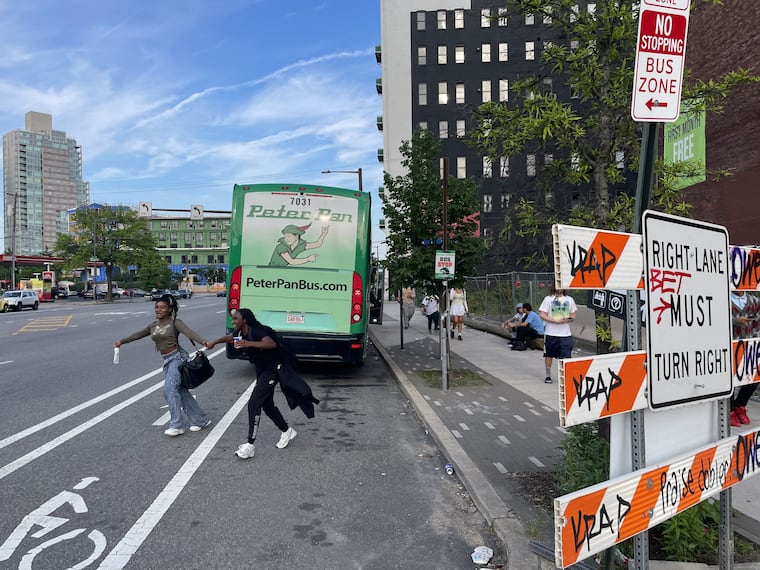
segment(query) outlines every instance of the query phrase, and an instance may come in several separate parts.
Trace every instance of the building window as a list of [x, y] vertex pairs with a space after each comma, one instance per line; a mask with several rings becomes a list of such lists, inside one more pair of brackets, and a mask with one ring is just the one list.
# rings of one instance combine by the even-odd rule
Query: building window
[[525, 42], [525, 59], [528, 60], [535, 60], [535, 43], [533, 42]]
[[425, 22], [426, 17], [426, 13], [423, 11], [419, 11], [416, 15], [417, 30], [422, 31], [426, 29]]
[[197, 243], [203, 243], [203, 233], [201, 232], [196, 232], [195, 237], [196, 244]]
[[570, 43], [570, 49], [573, 51], [577, 50], [579, 46], [579, 40], [571, 40]]
[[508, 47], [508, 43], [504, 42], [500, 42], [499, 45], [498, 59], [500, 62], [504, 62], [508, 61], [508, 56], [509, 52]]
[[457, 64], [461, 64], [465, 63], [465, 49], [463, 45], [459, 45], [455, 46], [455, 63]]
[[504, 210], [508, 208], [510, 204], [511, 197], [511, 193], [502, 193], [501, 196], [501, 209]]
[[463, 119], [460, 119], [456, 120], [456, 134], [457, 138], [463, 138], [465, 135], [465, 120]]
[[484, 155], [483, 160], [483, 173], [482, 178], [492, 178], [492, 161], [490, 157]]
[[485, 8], [481, 10], [481, 27], [486, 28], [491, 26], [491, 8]]
[[438, 57], [438, 64], [447, 64], [447, 46], [443, 45], [439, 45], [437, 49]]
[[171, 232], [170, 235], [170, 241], [176, 243], [178, 240], [178, 234], [175, 232]]
[[579, 6], [576, 4], [570, 7], [570, 14], [569, 21], [572, 22], [576, 22], [578, 18], [579, 12]]
[[418, 65], [426, 65], [427, 61], [427, 51], [426, 46], [419, 46], [417, 50], [418, 61]]
[[445, 30], [447, 26], [446, 18], [447, 20], [447, 14], [445, 10], [437, 10], [437, 29], [441, 30]]
[[171, 229], [176, 230], [180, 229], [179, 228], [179, 221], [177, 220], [172, 220], [171, 223]]
[[533, 177], [536, 176], [536, 154], [527, 154], [526, 159], [526, 170], [527, 176]]
[[457, 9], [454, 11], [455, 23], [455, 28], [458, 29], [463, 29], [464, 27], [464, 10], [462, 9]]
[[553, 163], [553, 154], [549, 153], [548, 153], [544, 155], [544, 161], [545, 165], [549, 165]]
[[483, 197], [483, 212], [486, 213], [491, 213], [493, 210], [493, 198], [492, 194], [484, 194]]
[[553, 91], [553, 81], [551, 77], [544, 77], [542, 80], [542, 90], [543, 94], [551, 94]]
[[448, 103], [448, 97], [447, 82], [438, 82], [438, 104], [444, 105]]
[[440, 121], [439, 124], [439, 138], [444, 139], [448, 138], [448, 121]]
[[554, 195], [553, 191], [549, 190], [547, 190], [544, 195], [545, 199], [545, 203], [549, 206], [552, 206], [553, 204], [554, 199]]
[[213, 243], [217, 243], [219, 240], [219, 236], [218, 232], [211, 232], [210, 235], [210, 241]]
[[428, 125], [427, 121], [420, 121], [419, 124], [419, 128], [422, 130], [426, 130], [428, 129]]
[[616, 151], [615, 156], [616, 168], [621, 170], [624, 169], [625, 165], [625, 155], [624, 151]]
[[172, 264], [172, 256], [170, 255], [168, 255], [164, 257], [166, 263], [168, 264]]
[[509, 79], [499, 79], [499, 102], [505, 102], [509, 100]]
[[535, 23], [535, 18], [533, 14], [526, 14], [525, 17], [525, 25], [534, 25]]
[[509, 160], [509, 156], [501, 156], [500, 159], [500, 178], [508, 178], [510, 169]]
[[207, 263], [209, 264], [213, 264], [215, 261], [215, 256], [213, 255], [208, 255], [207, 258]]
[[225, 262], [225, 256], [223, 255], [219, 255], [218, 258], [218, 263], [220, 264], [224, 264]]
[[481, 45], [481, 62], [487, 63], [491, 61], [491, 43], [485, 43]]
[[456, 160], [456, 173], [458, 179], [466, 179], [466, 157], [459, 156]]
[[167, 221], [160, 221], [160, 229], [169, 229], [169, 226]]
[[482, 231], [482, 235], [487, 247], [491, 247], [493, 244], [493, 229], [491, 228], [485, 227]]
[[596, 10], [596, 3], [588, 3], [587, 6], [587, 10], [589, 14], [595, 14]]
[[166, 232], [159, 232], [159, 233], [158, 237], [159, 241], [165, 241], [167, 240], [167, 236]]
[[498, 8], [498, 25], [503, 27], [508, 25], [508, 21], [507, 12], [507, 8]]
[[181, 264], [185, 264], [188, 263], [188, 259], [187, 255], [181, 255], [181, 259], [180, 262]]
[[573, 153], [571, 156], [570, 162], [572, 170], [578, 171], [580, 167], [580, 155], [577, 153]]
[[427, 105], [427, 83], [418, 83], [418, 103], [422, 106]]
[[456, 104], [465, 104], [465, 87], [463, 82], [456, 82], [455, 89]]
[[552, 18], [551, 13], [552, 9], [551, 6], [547, 6], [546, 11], [546, 12], [543, 17], [543, 24], [548, 25], [552, 24]]
[[185, 242], [191, 242], [193, 234], [189, 232], [185, 232], [184, 234], [184, 238]]
[[481, 85], [481, 99], [483, 103], [490, 102], [491, 100], [491, 80], [482, 80]]

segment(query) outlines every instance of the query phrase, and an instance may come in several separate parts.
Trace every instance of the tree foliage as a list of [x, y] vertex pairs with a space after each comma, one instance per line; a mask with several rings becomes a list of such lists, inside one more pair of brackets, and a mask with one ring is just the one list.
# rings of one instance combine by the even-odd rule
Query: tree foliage
[[131, 265], [137, 265], [141, 283], [148, 287], [150, 282], [144, 282], [143, 273], [149, 274], [152, 278], [159, 274], [165, 279], [168, 270], [165, 262], [156, 250], [157, 244], [148, 227], [145, 219], [141, 218], [133, 210], [123, 207], [105, 206], [101, 208], [79, 208], [72, 217], [76, 228], [73, 234], [58, 234], [55, 246], [55, 253], [63, 259], [64, 269], [69, 270], [85, 267], [93, 260], [105, 264], [107, 280], [107, 299], [111, 301], [111, 286], [114, 267], [126, 268]]
[[[388, 233], [385, 266], [389, 269], [394, 289], [404, 286], [423, 287], [433, 283], [435, 251], [443, 248], [435, 244], [436, 238], [443, 239], [443, 195], [439, 164], [440, 144], [429, 131], [422, 129], [414, 132], [411, 141], [404, 141], [400, 148], [405, 175], [395, 177], [385, 174], [385, 186], [388, 197], [383, 207]], [[448, 177], [448, 249], [456, 251], [456, 275], [460, 277], [472, 275], [481, 262], [485, 247], [484, 240], [477, 235], [479, 206], [476, 184], [471, 179], [464, 180]], [[432, 245], [422, 245], [427, 239]]]
[[[616, 195], [610, 190], [621, 186], [638, 168], [641, 135], [638, 125], [629, 117], [638, 20], [638, 1], [597, 2], [594, 13], [579, 9], [576, 0], [507, 0], [511, 14], [530, 14], [549, 25], [554, 41], [545, 43], [541, 59], [543, 70], [548, 75], [564, 78], [573, 97], [562, 101], [553, 90], [545, 90], [541, 75], [525, 77], [512, 83], [509, 103], [495, 102], [483, 104], [476, 113], [478, 127], [470, 134], [469, 142], [493, 159], [525, 152], [542, 152], [553, 157], [538, 173], [534, 195], [517, 199], [514, 215], [506, 220], [501, 236], [506, 241], [518, 242], [528, 254], [519, 262], [529, 268], [543, 270], [550, 268], [551, 223], [560, 222], [619, 230], [631, 229], [633, 202], [624, 192]], [[695, 108], [720, 113], [722, 100], [737, 86], [759, 81], [749, 70], [738, 69], [711, 80], [691, 80], [687, 71], [682, 100]], [[661, 162], [658, 166], [658, 189], [651, 207], [682, 215], [688, 214], [689, 208], [683, 193], [674, 189], [674, 180], [687, 174], [682, 171], [691, 167], [683, 163], [665, 167]], [[565, 204], [555, 209], [546, 196], [547, 191], [570, 188], [591, 188], [587, 199], [571, 210]], [[625, 168], [620, 168], [620, 157], [625, 158]], [[554, 85], [561, 90], [561, 82], [554, 79]], [[698, 3], [718, 3], [714, 0], [702, 0]]]

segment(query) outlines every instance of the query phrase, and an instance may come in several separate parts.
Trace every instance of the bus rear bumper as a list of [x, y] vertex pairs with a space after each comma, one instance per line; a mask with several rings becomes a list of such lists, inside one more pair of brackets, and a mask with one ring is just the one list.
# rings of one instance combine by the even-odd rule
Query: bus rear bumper
[[[295, 355], [298, 361], [305, 362], [323, 362], [346, 363], [360, 365], [365, 361], [367, 336], [363, 334], [345, 335], [310, 333], [295, 333], [281, 332], [280, 334]], [[245, 355], [233, 348], [231, 343], [227, 343], [226, 357], [248, 359]]]

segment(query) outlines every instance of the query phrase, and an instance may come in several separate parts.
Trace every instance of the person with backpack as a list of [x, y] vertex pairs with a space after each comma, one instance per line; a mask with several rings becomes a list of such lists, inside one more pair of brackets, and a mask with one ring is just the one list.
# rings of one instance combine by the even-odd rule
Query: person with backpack
[[255, 445], [262, 409], [282, 433], [276, 445], [277, 449], [284, 449], [298, 434], [286, 421], [274, 402], [275, 387], [279, 383], [291, 409], [300, 406], [309, 419], [314, 417], [314, 404], [320, 403], [313, 396], [307, 384], [292, 368], [293, 357], [279, 335], [272, 328], [260, 323], [250, 309], [242, 308], [238, 310], [231, 310], [234, 332], [208, 343], [209, 349], [221, 342], [234, 342], [235, 349], [242, 349], [256, 368], [256, 382], [248, 403], [248, 414], [249, 424], [247, 441], [239, 446], [234, 454], [241, 459], [248, 459], [254, 457]]

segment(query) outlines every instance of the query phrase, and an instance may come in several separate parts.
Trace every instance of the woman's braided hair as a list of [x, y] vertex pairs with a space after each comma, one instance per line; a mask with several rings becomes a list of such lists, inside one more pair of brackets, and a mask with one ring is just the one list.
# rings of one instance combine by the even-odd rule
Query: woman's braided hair
[[163, 302], [168, 305], [172, 312], [172, 318], [176, 320], [179, 309], [178, 302], [174, 296], [169, 294], [163, 294], [160, 298], [158, 302]]

